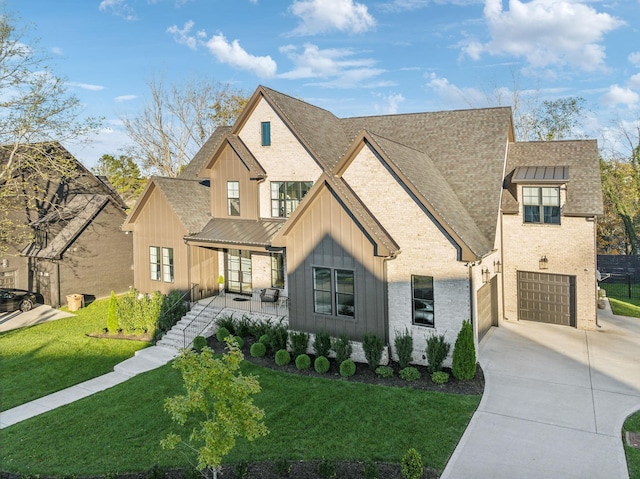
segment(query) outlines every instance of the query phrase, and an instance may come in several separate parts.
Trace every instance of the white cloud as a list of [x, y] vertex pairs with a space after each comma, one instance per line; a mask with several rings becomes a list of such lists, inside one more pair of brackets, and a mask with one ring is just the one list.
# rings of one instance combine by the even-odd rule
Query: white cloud
[[397, 114], [399, 110], [399, 105], [405, 101], [404, 95], [400, 94], [391, 94], [382, 97], [384, 104], [382, 105], [376, 105], [375, 109], [381, 113], [379, 114]]
[[634, 52], [630, 54], [629, 53], [628, 59], [630, 63], [640, 66], [640, 52]]
[[448, 78], [439, 77], [434, 73], [430, 73], [427, 77], [428, 81], [427, 86], [431, 89], [443, 100], [453, 108], [468, 108], [472, 107], [476, 108], [487, 104], [487, 94], [476, 88], [461, 88], [449, 82]]
[[329, 31], [336, 30], [351, 33], [362, 33], [374, 28], [376, 24], [374, 17], [368, 12], [368, 7], [361, 3], [356, 3], [352, 0], [297, 0], [288, 8], [292, 14], [300, 18], [301, 22], [297, 28], [291, 33], [295, 35], [313, 35]]
[[84, 90], [95, 91], [100, 91], [104, 89], [105, 87], [100, 85], [96, 85], [77, 82], [67, 82], [67, 86], [79, 88]]
[[195, 36], [189, 34], [194, 25], [194, 21], [190, 20], [184, 23], [183, 29], [178, 28], [177, 25], [172, 25], [171, 27], [167, 28], [167, 32], [172, 34], [176, 43], [184, 45], [195, 51], [197, 47], [197, 40]]
[[628, 82], [628, 86], [633, 89], [640, 90], [640, 73], [639, 73], [630, 77], [629, 81]]
[[623, 21], [606, 13], [599, 13], [593, 8], [583, 3], [570, 0], [532, 0], [526, 3], [519, 0], [509, 0], [509, 11], [503, 10], [503, 0], [486, 0], [484, 11], [492, 39], [486, 44], [471, 40], [464, 50], [471, 58], [477, 59], [484, 53], [496, 55], [509, 55], [526, 58], [530, 65], [535, 68], [544, 68], [550, 66], [574, 65], [586, 71], [591, 71], [604, 68], [605, 50], [601, 43], [605, 34], [623, 25]]
[[250, 54], [241, 47], [237, 39], [229, 43], [223, 34], [215, 35], [209, 40], [205, 44], [211, 53], [222, 63], [228, 64], [236, 68], [252, 72], [262, 78], [270, 78], [276, 75], [277, 67], [277, 63], [269, 56], [255, 56]]
[[125, 0], [102, 0], [99, 5], [99, 10], [102, 11], [109, 12], [114, 15], [121, 17], [128, 21], [138, 20], [135, 11], [132, 7], [127, 4]]
[[114, 98], [115, 101], [118, 102], [122, 102], [131, 101], [137, 98], [137, 95], [122, 95]]
[[621, 104], [631, 107], [638, 103], [640, 99], [640, 95], [629, 88], [620, 87], [617, 83], [609, 87], [609, 91], [600, 98], [601, 103], [609, 107], [614, 107]]
[[452, 4], [450, 5], [465, 6], [483, 3], [484, 0], [393, 0], [392, 2], [384, 3], [379, 6], [384, 10], [392, 12], [414, 10], [426, 7], [432, 4], [445, 5]]

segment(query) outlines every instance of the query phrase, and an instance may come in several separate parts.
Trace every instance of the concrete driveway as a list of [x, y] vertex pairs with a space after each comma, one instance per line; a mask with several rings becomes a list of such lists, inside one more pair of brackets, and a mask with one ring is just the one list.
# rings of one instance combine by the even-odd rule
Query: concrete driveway
[[33, 309], [27, 312], [18, 311], [9, 313], [0, 313], [0, 332], [7, 331], [37, 324], [67, 317], [74, 316], [73, 314], [54, 309], [47, 305], [36, 305]]
[[441, 479], [459, 479], [490, 478], [494, 479], [561, 478], [628, 478], [626, 463], [621, 436], [621, 428], [626, 417], [640, 408], [640, 319], [613, 316], [609, 309], [599, 311], [599, 330], [586, 332], [567, 327], [528, 322], [504, 323], [491, 331], [480, 347], [479, 356], [486, 380], [485, 392], [479, 406], [443, 474]]

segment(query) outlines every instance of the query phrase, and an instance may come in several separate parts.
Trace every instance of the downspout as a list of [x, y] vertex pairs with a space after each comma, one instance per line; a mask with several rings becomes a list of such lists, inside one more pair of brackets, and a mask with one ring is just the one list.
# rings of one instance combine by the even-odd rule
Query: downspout
[[[473, 267], [475, 263], [468, 263], [469, 287], [469, 296], [470, 316], [469, 320], [471, 321], [472, 327], [475, 329], [474, 334], [474, 343], [476, 342], [477, 336], [477, 320], [474, 320], [473, 314], [474, 308], [474, 294], [473, 271]], [[476, 352], [478, 348], [478, 344], [475, 344]]]

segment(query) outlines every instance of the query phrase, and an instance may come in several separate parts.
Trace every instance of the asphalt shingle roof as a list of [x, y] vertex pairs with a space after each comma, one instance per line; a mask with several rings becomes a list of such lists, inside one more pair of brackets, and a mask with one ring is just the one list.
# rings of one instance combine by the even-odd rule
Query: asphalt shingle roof
[[204, 182], [180, 178], [152, 177], [149, 181], [153, 181], [158, 189], [163, 193], [174, 212], [190, 234], [200, 232], [211, 218], [210, 211], [210, 189]]

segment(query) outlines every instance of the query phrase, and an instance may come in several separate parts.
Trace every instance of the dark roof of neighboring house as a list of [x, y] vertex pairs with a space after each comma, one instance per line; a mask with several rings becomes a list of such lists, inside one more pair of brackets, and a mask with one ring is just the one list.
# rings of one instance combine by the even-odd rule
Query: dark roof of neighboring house
[[188, 236], [187, 240], [210, 243], [238, 245], [269, 246], [273, 237], [285, 222], [282, 220], [264, 220], [266, 219], [255, 220], [220, 218], [212, 218], [207, 224], [199, 233]]
[[49, 259], [60, 258], [68, 247], [89, 224], [109, 200], [109, 196], [96, 194], [91, 195], [85, 194], [80, 194], [75, 196], [65, 205], [55, 209], [31, 224], [36, 227], [60, 222], [64, 225], [57, 235], [49, 241], [46, 247], [41, 248], [32, 242], [20, 253], [25, 256]]
[[190, 234], [201, 231], [210, 219], [210, 188], [205, 184], [196, 180], [188, 180], [180, 178], [152, 177], [151, 180], [163, 194], [174, 212]]
[[197, 179], [200, 172], [205, 165], [211, 158], [218, 148], [218, 145], [231, 129], [229, 126], [219, 126], [213, 133], [204, 144], [189, 163], [180, 174], [178, 178], [185, 179]]
[[[530, 142], [513, 143], [509, 145], [506, 173], [506, 178], [504, 183], [503, 208], [505, 212], [518, 213], [518, 201], [514, 184], [513, 175], [516, 169], [525, 167], [562, 166], [568, 168], [567, 191], [567, 199], [562, 212], [566, 216], [591, 216], [603, 214], [603, 201], [597, 144], [596, 140], [570, 140], [566, 141]], [[536, 184], [535, 180], [531, 180], [532, 184]]]

